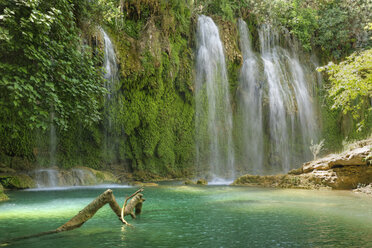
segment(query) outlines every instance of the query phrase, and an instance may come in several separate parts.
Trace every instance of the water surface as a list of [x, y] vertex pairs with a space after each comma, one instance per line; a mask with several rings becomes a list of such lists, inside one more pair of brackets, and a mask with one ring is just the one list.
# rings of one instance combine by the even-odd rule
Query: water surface
[[[135, 228], [123, 226], [108, 206], [103, 208], [90, 220], [80, 228], [72, 231], [15, 242], [6, 247], [181, 247], [372, 247], [372, 198], [343, 191], [323, 191], [285, 190], [224, 186], [195, 186], [165, 185], [165, 186], [145, 188], [144, 192], [146, 200], [143, 207], [143, 213], [136, 221], [126, 217]], [[52, 191], [20, 191], [8, 192], [11, 200], [0, 204], [0, 241], [16, 237], [54, 229], [67, 221], [106, 189], [100, 188], [68, 188], [64, 190]], [[137, 188], [114, 188], [114, 195], [121, 205], [126, 196], [134, 192]]]

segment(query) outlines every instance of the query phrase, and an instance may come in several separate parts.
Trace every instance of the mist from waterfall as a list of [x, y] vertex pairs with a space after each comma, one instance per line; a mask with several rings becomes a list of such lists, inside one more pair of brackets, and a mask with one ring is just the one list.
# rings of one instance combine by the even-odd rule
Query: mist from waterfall
[[197, 32], [196, 80], [195, 87], [195, 94], [196, 114], [195, 118], [196, 124], [196, 149], [197, 163], [199, 170], [208, 171], [208, 180], [215, 181], [230, 179], [234, 177], [235, 170], [234, 165], [234, 153], [232, 135], [232, 130], [233, 126], [232, 119], [232, 112], [229, 91], [229, 86], [222, 42], [220, 40], [218, 28], [210, 17], [202, 15], [198, 17]]

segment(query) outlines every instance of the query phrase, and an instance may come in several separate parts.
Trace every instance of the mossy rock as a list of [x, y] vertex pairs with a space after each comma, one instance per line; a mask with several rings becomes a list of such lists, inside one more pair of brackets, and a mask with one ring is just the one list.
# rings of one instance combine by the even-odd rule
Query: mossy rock
[[6, 188], [13, 189], [22, 189], [31, 188], [35, 187], [35, 183], [33, 179], [27, 175], [25, 174], [0, 174], [0, 181], [2, 185]]
[[3, 201], [8, 200], [9, 199], [7, 195], [5, 195], [3, 191], [3, 187], [0, 183], [0, 202]]
[[5, 201], [9, 199], [9, 197], [1, 191], [0, 192], [0, 202], [3, 201]]
[[195, 185], [196, 183], [194, 181], [190, 180], [187, 180], [183, 183], [186, 185]]
[[206, 179], [198, 179], [196, 183], [198, 185], [207, 185], [208, 183]]
[[297, 169], [293, 169], [288, 172], [288, 174], [293, 175], [299, 175], [303, 173], [303, 168], [301, 167]]
[[94, 174], [98, 183], [118, 183], [119, 180], [118, 179], [113, 173], [106, 171], [100, 171], [92, 169], [90, 169]]
[[89, 172], [91, 172], [93, 177], [95, 178], [89, 178], [91, 179], [86, 182], [86, 185], [90, 185], [104, 183], [118, 183], [119, 181], [117, 177], [112, 173], [107, 171], [101, 171], [93, 169], [88, 167], [83, 166], [79, 166], [77, 167], [72, 168], [74, 169], [81, 170]]

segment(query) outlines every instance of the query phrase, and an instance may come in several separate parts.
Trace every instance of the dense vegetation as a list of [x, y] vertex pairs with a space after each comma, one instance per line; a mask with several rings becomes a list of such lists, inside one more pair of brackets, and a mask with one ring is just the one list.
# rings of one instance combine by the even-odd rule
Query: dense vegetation
[[52, 122], [56, 125], [61, 132], [67, 132], [79, 125], [88, 127], [100, 120], [99, 105], [100, 98], [105, 92], [97, 63], [97, 58], [92, 56], [90, 47], [81, 45], [79, 34], [74, 18], [72, 5], [67, 1], [23, 1], [2, 1], [1, 29], [1, 61], [0, 65], [1, 81], [0, 98], [1, 110], [0, 119], [1, 152], [9, 156], [19, 156], [33, 159], [33, 148], [35, 144], [35, 132], [47, 130]]
[[[345, 137], [360, 138], [371, 132], [371, 49], [370, 30], [366, 29], [372, 13], [368, 0], [309, 0], [274, 1], [254, 0], [232, 1], [224, 0], [174, 1], [156, 0], [100, 0], [96, 1], [80, 0], [5, 0], [0, 2], [0, 74], [0, 145], [1, 163], [15, 167], [15, 157], [40, 165], [50, 165], [48, 152], [50, 130], [55, 126], [57, 130], [57, 164], [64, 167], [79, 165], [103, 168], [109, 164], [117, 164], [141, 178], [160, 176], [177, 177], [190, 175], [194, 170], [195, 147], [194, 140], [194, 102], [193, 98], [195, 31], [196, 18], [199, 13], [212, 16], [220, 27], [226, 51], [231, 94], [235, 94], [240, 66], [236, 21], [240, 17], [246, 20], [257, 40], [256, 30], [261, 23], [269, 22], [286, 30], [299, 41], [305, 52], [317, 53], [323, 63], [346, 61], [326, 67], [330, 80], [317, 90], [321, 98], [325, 139], [329, 149], [335, 148]], [[98, 26], [103, 27], [109, 34], [115, 46], [120, 68], [119, 80], [115, 86], [114, 98], [109, 110], [105, 109], [104, 103], [105, 93], [102, 66], [102, 39]], [[113, 150], [108, 156], [102, 152], [105, 135], [115, 138]], [[109, 111], [111, 116], [115, 116], [109, 134], [105, 134], [105, 111]], [[354, 119], [346, 130], [342, 122], [350, 113]]]

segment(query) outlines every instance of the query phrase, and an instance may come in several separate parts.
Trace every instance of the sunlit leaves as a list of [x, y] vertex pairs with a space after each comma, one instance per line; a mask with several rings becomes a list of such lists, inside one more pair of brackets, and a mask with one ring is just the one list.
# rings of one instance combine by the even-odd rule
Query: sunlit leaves
[[359, 53], [355, 52], [344, 61], [338, 64], [331, 63], [319, 70], [325, 70], [329, 76], [331, 86], [328, 91], [330, 99], [333, 99], [333, 108], [341, 108], [344, 114], [350, 113], [355, 120], [359, 120], [359, 127], [363, 129], [365, 115], [370, 115], [372, 110], [371, 104], [369, 102], [372, 97], [372, 49], [370, 49]]

